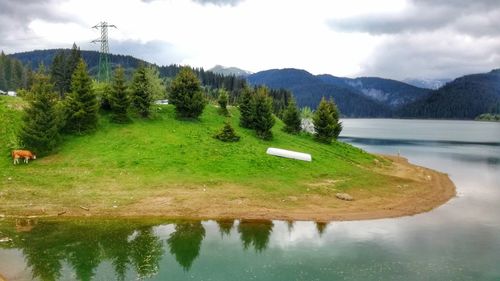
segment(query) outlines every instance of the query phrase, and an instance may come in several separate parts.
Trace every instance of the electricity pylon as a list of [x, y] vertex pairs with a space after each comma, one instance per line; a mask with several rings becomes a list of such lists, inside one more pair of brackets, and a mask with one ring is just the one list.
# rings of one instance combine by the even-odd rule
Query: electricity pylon
[[105, 82], [109, 82], [110, 78], [110, 68], [108, 54], [109, 54], [108, 31], [108, 27], [118, 28], [114, 25], [106, 23], [108, 22], [103, 21], [92, 27], [92, 28], [101, 30], [101, 35], [100, 39], [96, 39], [90, 42], [95, 43], [101, 42], [99, 62], [98, 75], [98, 81]]

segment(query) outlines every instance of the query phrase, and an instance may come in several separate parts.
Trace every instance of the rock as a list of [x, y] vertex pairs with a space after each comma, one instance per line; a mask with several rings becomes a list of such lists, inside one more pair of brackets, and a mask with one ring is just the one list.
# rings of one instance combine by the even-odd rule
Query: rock
[[346, 193], [336, 193], [336, 198], [341, 199], [339, 200], [352, 201], [355, 199], [352, 196]]

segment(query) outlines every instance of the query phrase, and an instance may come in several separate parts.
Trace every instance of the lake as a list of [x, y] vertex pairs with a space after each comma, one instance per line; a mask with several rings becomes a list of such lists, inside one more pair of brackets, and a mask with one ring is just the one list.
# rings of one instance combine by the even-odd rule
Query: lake
[[460, 121], [395, 120], [391, 119], [344, 119], [341, 140], [371, 152], [402, 155], [414, 163], [448, 173], [457, 186], [457, 196], [444, 205], [426, 213], [404, 218], [329, 223], [272, 221], [253, 222], [233, 220], [219, 221], [206, 221], [74, 220], [70, 221], [0, 220], [0, 239], [7, 236], [12, 240], [0, 242], [0, 275], [9, 280], [236, 280], [496, 280], [500, 280], [500, 123]]

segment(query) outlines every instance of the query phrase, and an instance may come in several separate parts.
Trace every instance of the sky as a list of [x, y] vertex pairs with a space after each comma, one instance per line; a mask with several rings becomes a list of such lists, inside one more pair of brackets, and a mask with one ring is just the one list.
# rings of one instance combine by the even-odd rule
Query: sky
[[99, 50], [99, 45], [89, 43], [100, 36], [99, 31], [91, 28], [103, 20], [115, 25], [117, 29], [109, 29], [110, 52], [134, 56], [161, 65], [174, 63], [209, 68], [217, 64], [237, 67], [254, 72], [276, 68], [300, 68], [315, 74], [329, 74], [348, 77], [375, 76], [396, 79], [432, 79], [455, 78], [466, 74], [484, 72], [500, 67], [500, 0], [307, 0], [0, 0], [0, 49], [7, 53], [53, 48], [70, 48], [73, 42], [85, 50]]

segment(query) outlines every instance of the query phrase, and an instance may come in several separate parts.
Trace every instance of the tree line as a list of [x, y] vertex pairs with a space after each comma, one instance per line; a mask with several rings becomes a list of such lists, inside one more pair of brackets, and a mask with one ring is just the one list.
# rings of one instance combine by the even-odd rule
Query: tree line
[[21, 88], [26, 88], [30, 86], [32, 77], [32, 73], [31, 69], [24, 67], [22, 63], [18, 60], [5, 55], [3, 51], [0, 54], [0, 90], [7, 92], [8, 91], [14, 91]]

